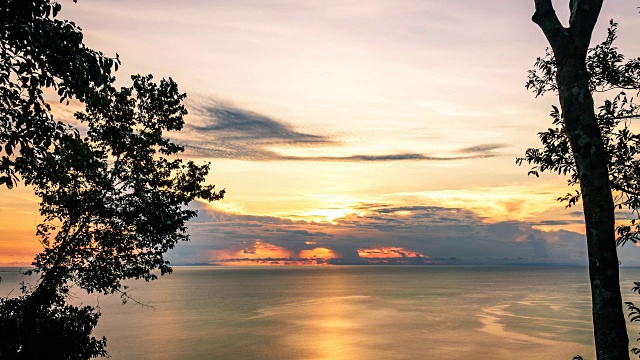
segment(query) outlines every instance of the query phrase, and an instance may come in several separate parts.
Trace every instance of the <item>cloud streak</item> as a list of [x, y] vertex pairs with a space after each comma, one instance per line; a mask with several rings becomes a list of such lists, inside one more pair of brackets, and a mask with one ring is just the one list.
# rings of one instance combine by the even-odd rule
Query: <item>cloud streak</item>
[[494, 157], [498, 155], [493, 151], [506, 146], [501, 144], [482, 144], [455, 151], [461, 155], [444, 156], [416, 153], [365, 154], [358, 154], [342, 156], [292, 156], [272, 151], [270, 147], [288, 148], [305, 147], [333, 147], [345, 145], [341, 141], [329, 136], [313, 134], [297, 130], [287, 123], [262, 114], [230, 105], [209, 100], [202, 104], [193, 104], [192, 116], [177, 140], [185, 146], [188, 155], [197, 157], [220, 158], [253, 161], [307, 161], [330, 162], [383, 162], [406, 161], [448, 161]]
[[252, 142], [260, 144], [323, 144], [332, 143], [326, 137], [304, 133], [296, 131], [288, 124], [273, 119], [264, 115], [227, 105], [215, 104], [210, 104], [205, 106], [202, 110], [205, 116], [209, 121], [203, 125], [190, 125], [189, 127], [199, 133], [217, 137], [223, 137], [228, 140]]
[[282, 156], [280, 160], [314, 161], [323, 161], [330, 162], [334, 161], [341, 162], [378, 162], [401, 161], [417, 161], [421, 160], [438, 161], [463, 160], [466, 159], [474, 159], [492, 157], [496, 154], [479, 154], [467, 156], [457, 156], [453, 157], [439, 156], [431, 156], [423, 154], [409, 153], [405, 153], [403, 154], [375, 155], [367, 155], [337, 156], [300, 157], [290, 156]]
[[502, 148], [509, 147], [505, 144], [481, 144], [470, 147], [465, 148], [458, 150], [459, 153], [470, 154], [479, 154], [492, 155], [494, 151]]

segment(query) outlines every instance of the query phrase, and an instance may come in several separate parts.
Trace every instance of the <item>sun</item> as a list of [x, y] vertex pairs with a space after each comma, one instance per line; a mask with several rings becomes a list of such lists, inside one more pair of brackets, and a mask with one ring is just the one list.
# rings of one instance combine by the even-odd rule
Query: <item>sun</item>
[[312, 221], [322, 222], [326, 222], [335, 223], [336, 219], [344, 217], [349, 214], [354, 213], [354, 210], [348, 209], [329, 208], [327, 209], [315, 209], [305, 213], [305, 217], [306, 217]]

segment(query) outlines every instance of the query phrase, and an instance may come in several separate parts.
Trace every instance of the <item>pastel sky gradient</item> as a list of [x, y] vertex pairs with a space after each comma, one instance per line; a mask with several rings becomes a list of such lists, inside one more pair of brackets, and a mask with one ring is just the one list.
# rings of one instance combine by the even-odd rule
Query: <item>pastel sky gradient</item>
[[[526, 177], [528, 168], [514, 164], [527, 148], [539, 145], [536, 134], [550, 126], [549, 110], [556, 100], [551, 94], [537, 99], [524, 88], [526, 73], [547, 46], [541, 31], [530, 21], [534, 0], [362, 1], [235, 0], [231, 1], [193, 0], [176, 1], [162, 0], [81, 0], [76, 4], [64, 0], [61, 17], [73, 19], [84, 31], [86, 45], [122, 59], [117, 81], [125, 86], [129, 75], [152, 73], [156, 79], [171, 76], [188, 96], [186, 103], [190, 113], [184, 131], [172, 137], [187, 147], [186, 157], [213, 163], [210, 181], [228, 192], [224, 200], [214, 204], [194, 203], [201, 216], [191, 224], [192, 242], [181, 244], [169, 254], [173, 263], [261, 264], [278, 263], [366, 263], [381, 258], [425, 263], [478, 262], [528, 262], [586, 264], [581, 207], [566, 209], [554, 199], [570, 190], [559, 176]], [[38, 221], [37, 200], [26, 187], [2, 191], [0, 198], [0, 266], [27, 266], [41, 247], [34, 235]], [[633, 35], [640, 33], [640, 14], [634, 1], [606, 1], [593, 40], [603, 40], [609, 18], [620, 22], [618, 47], [631, 58], [640, 55], [640, 46]], [[640, 265], [639, 249], [629, 245], [621, 250], [623, 265]], [[553, 2], [562, 19], [568, 16], [568, 0]], [[70, 119], [73, 108], [55, 108], [60, 119]]]

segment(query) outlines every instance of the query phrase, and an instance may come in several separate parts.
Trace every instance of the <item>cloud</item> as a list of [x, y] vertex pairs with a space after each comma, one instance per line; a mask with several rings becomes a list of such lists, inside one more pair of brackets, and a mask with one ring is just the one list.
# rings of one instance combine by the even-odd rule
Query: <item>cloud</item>
[[404, 154], [376, 155], [356, 155], [340, 157], [340, 156], [301, 157], [285, 156], [280, 157], [283, 160], [314, 161], [330, 161], [353, 162], [379, 162], [396, 161], [419, 160], [444, 161], [452, 160], [475, 159], [495, 156], [491, 154], [480, 154], [469, 156], [457, 156], [453, 157], [437, 156], [431, 156], [423, 154], [406, 153]]
[[267, 148], [271, 146], [321, 146], [335, 143], [330, 139], [323, 136], [310, 134], [295, 130], [290, 124], [254, 112], [207, 99], [202, 104], [190, 102], [190, 115], [187, 119], [187, 123], [181, 133], [176, 134], [176, 140], [185, 146], [188, 155], [200, 157], [237, 159], [238, 160], [261, 161], [277, 160], [283, 157], [279, 154]]
[[477, 145], [465, 148], [458, 150], [459, 154], [460, 153], [486, 154], [485, 155], [493, 154], [493, 151], [499, 149], [504, 148], [509, 146], [505, 144], [479, 144], [481, 145]]
[[296, 131], [289, 125], [275, 120], [264, 115], [230, 106], [218, 104], [207, 104], [202, 110], [207, 119], [212, 120], [202, 125], [189, 125], [190, 128], [202, 134], [218, 136], [233, 141], [245, 141], [254, 142], [262, 144], [321, 144], [332, 143], [326, 137], [304, 133]]
[[270, 149], [270, 147], [334, 147], [344, 145], [340, 141], [330, 136], [313, 134], [295, 129], [292, 125], [262, 114], [211, 100], [207, 100], [200, 103], [190, 103], [191, 114], [183, 131], [176, 135], [176, 140], [185, 146], [188, 155], [197, 157], [220, 158], [253, 161], [309, 161], [332, 162], [378, 162], [401, 161], [445, 161], [484, 158], [497, 155], [492, 151], [505, 146], [498, 144], [484, 144], [462, 149], [456, 152], [464, 155], [441, 156], [418, 153], [360, 154], [341, 156], [292, 156], [279, 153]]
[[572, 224], [584, 224], [584, 219], [582, 218], [577, 218], [579, 219], [559, 220], [547, 220], [541, 221], [534, 223], [532, 223], [533, 225], [550, 226], [571, 225]]
[[[455, 263], [487, 263], [586, 264], [586, 249], [584, 235], [566, 230], [544, 231], [536, 228], [537, 224], [518, 221], [489, 222], [469, 210], [431, 206], [394, 206], [387, 204], [362, 204], [361, 211], [335, 219], [330, 223], [306, 222], [268, 216], [243, 215], [226, 213], [198, 203], [199, 217], [189, 225], [192, 241], [178, 246], [169, 256], [174, 263], [236, 263], [241, 260], [246, 263], [296, 263], [300, 261], [318, 263], [349, 264], [391, 263], [400, 264]], [[310, 254], [332, 254], [313, 258]]]

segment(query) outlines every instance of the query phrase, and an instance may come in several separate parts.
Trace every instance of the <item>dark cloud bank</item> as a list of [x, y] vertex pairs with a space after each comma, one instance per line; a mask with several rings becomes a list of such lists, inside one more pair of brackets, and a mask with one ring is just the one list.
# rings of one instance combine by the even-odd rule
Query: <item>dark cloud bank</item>
[[[333, 260], [305, 259], [312, 261], [336, 264], [359, 264], [380, 263], [380, 259], [366, 259], [358, 256], [358, 249], [397, 248], [424, 255], [387, 259], [386, 263], [411, 264], [533, 264], [586, 265], [586, 247], [584, 235], [568, 231], [543, 232], [534, 228], [536, 224], [514, 221], [489, 223], [468, 210], [425, 206], [397, 207], [381, 204], [363, 205], [368, 215], [351, 215], [334, 220], [335, 224], [325, 223], [311, 223], [264, 216], [236, 215], [205, 209], [203, 204], [196, 204], [200, 216], [188, 226], [193, 241], [181, 244], [171, 253], [170, 258], [177, 264], [200, 263], [214, 263], [218, 260], [211, 255], [221, 250], [241, 252], [253, 246], [257, 241], [289, 250], [293, 254], [317, 248], [330, 249], [337, 256]], [[640, 265], [640, 249], [631, 245], [621, 250], [622, 265]], [[252, 261], [266, 263], [279, 259], [252, 259]]]
[[496, 156], [496, 151], [507, 146], [503, 144], [482, 144], [458, 150], [456, 156], [435, 156], [417, 153], [375, 154], [357, 154], [349, 156], [318, 156], [314, 157], [298, 156], [288, 156], [269, 150], [269, 146], [302, 147], [319, 147], [340, 145], [340, 141], [327, 136], [316, 135], [298, 131], [286, 123], [258, 113], [209, 100], [203, 104], [191, 106], [191, 118], [177, 140], [184, 145], [189, 155], [212, 158], [225, 158], [254, 161], [313, 161], [358, 162], [413, 161], [419, 160], [438, 161], [445, 161], [484, 158]]

